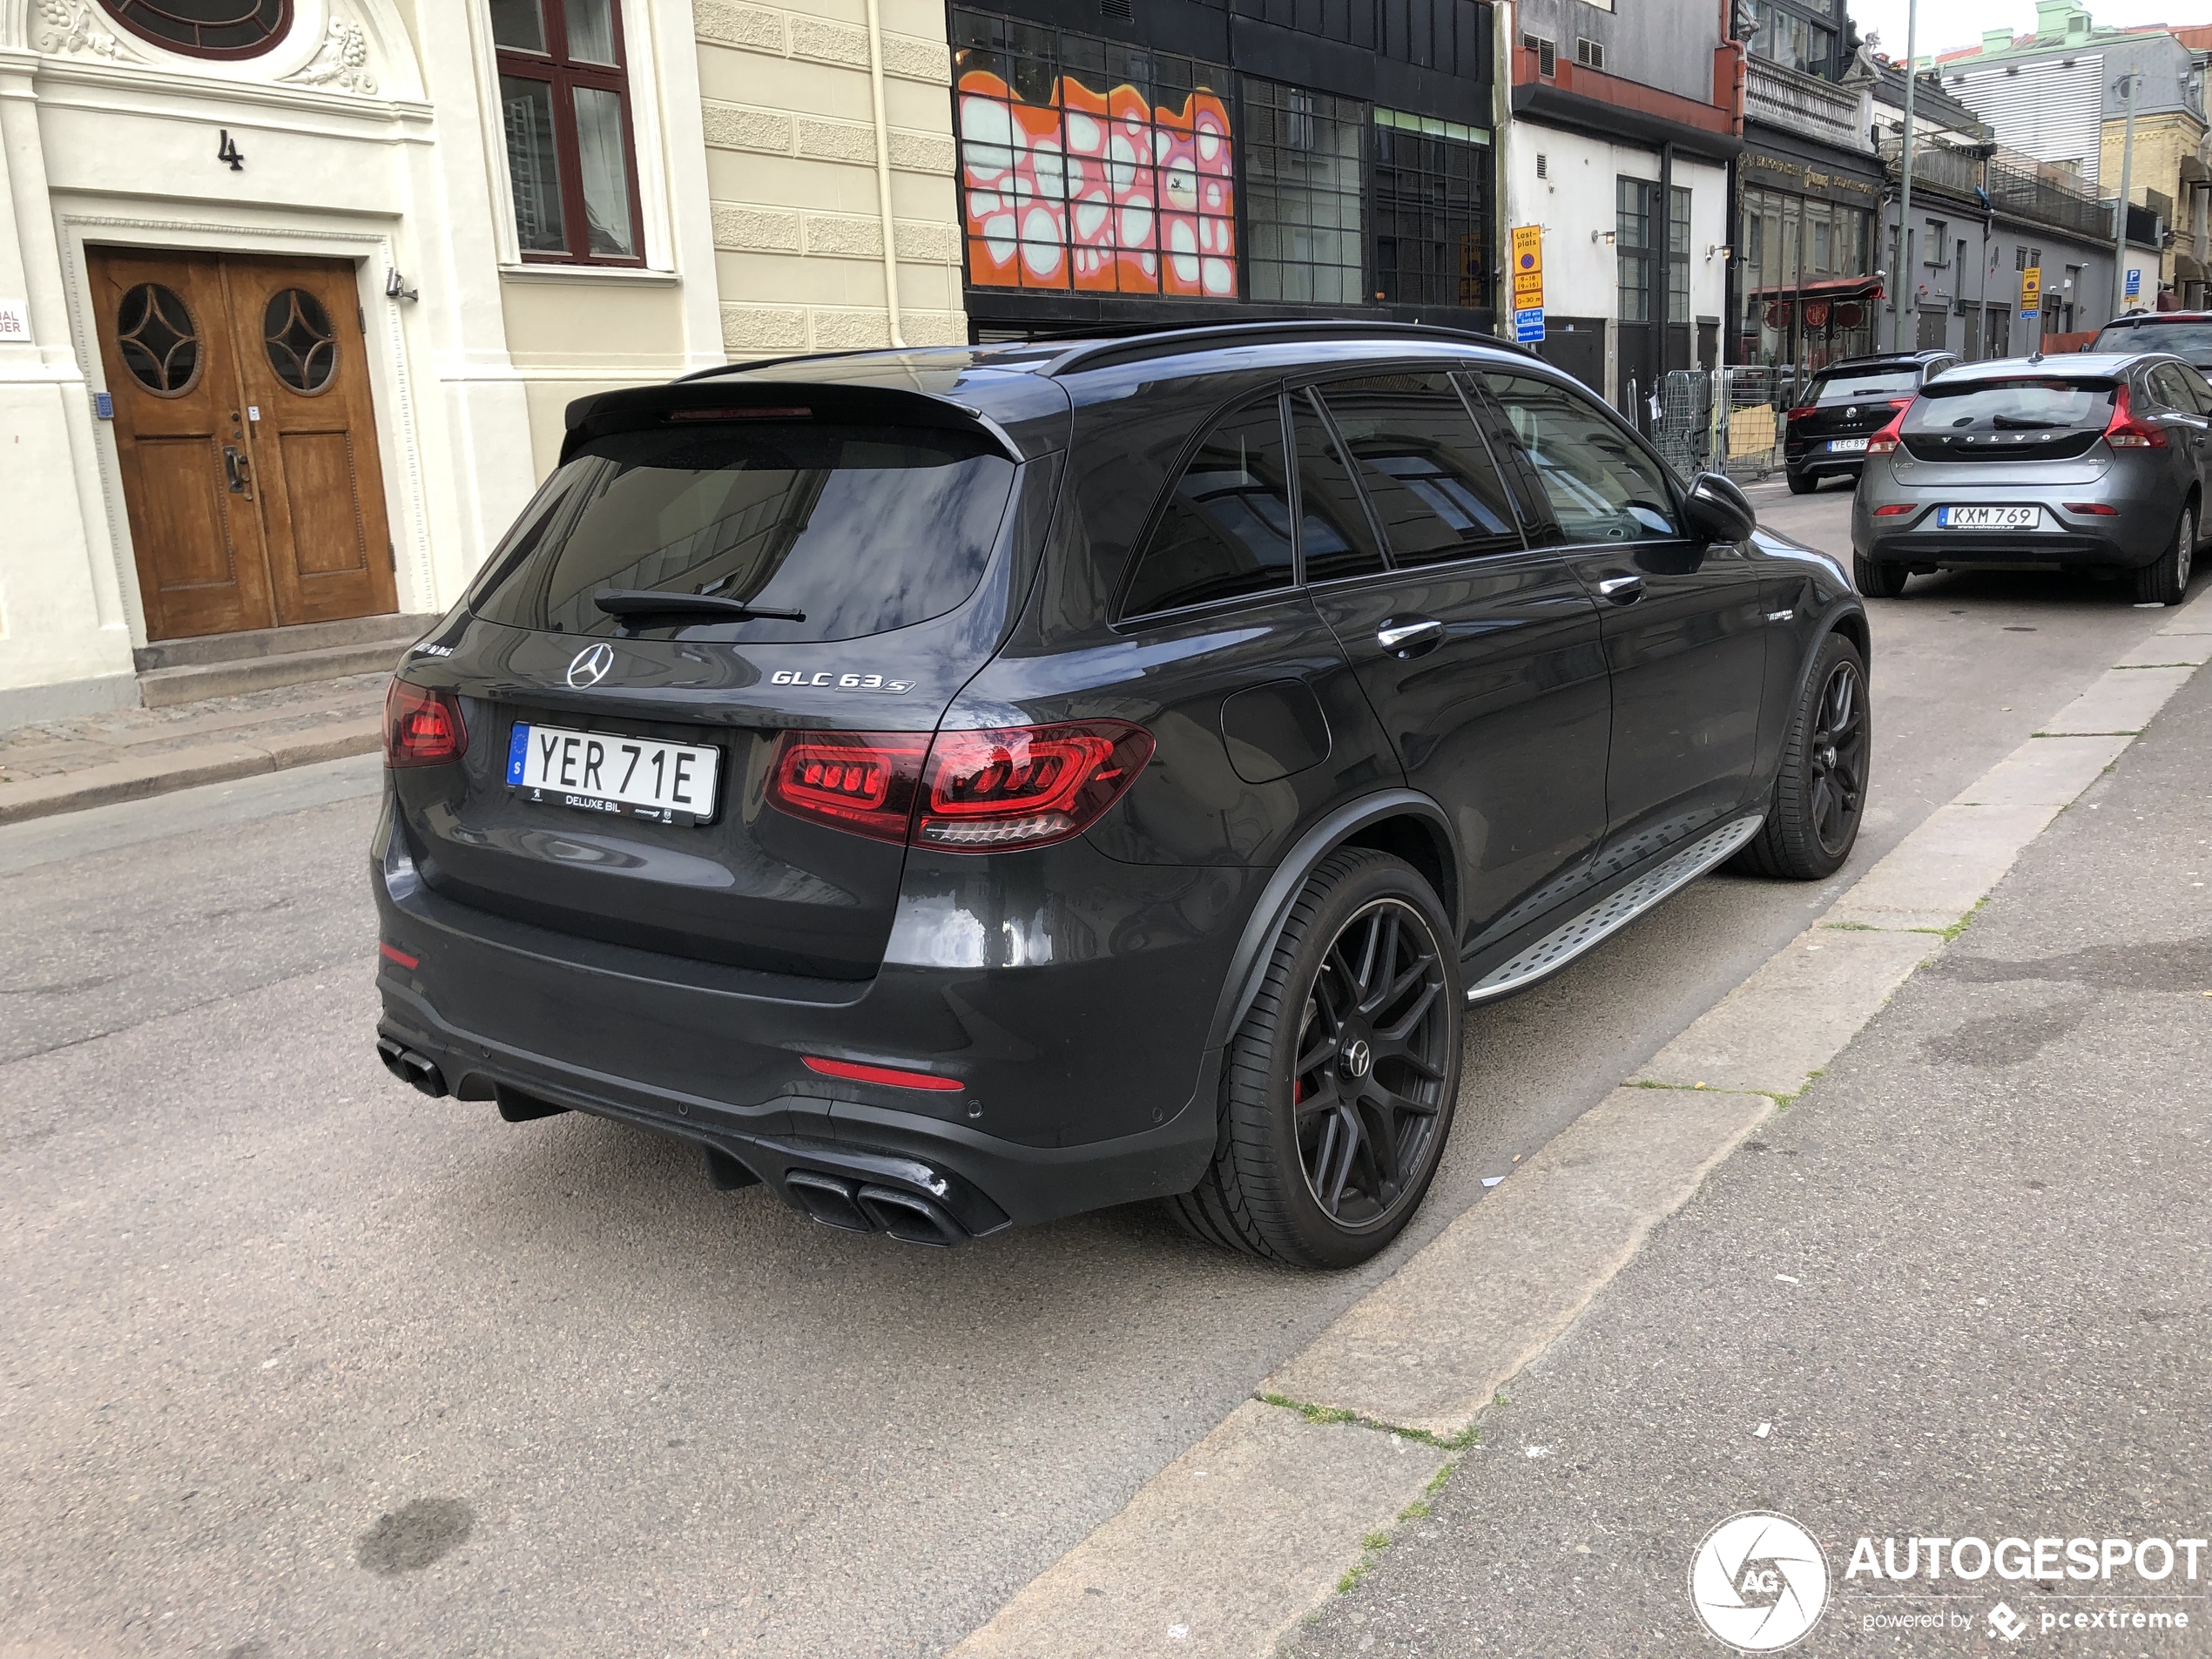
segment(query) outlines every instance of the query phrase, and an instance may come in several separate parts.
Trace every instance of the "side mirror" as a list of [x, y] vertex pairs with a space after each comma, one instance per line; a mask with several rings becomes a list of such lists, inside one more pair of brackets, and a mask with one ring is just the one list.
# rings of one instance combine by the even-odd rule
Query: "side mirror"
[[1706, 543], [1738, 543], [1750, 536], [1757, 525], [1756, 509], [1740, 488], [1723, 474], [1710, 471], [1698, 474], [1692, 482], [1684, 502], [1684, 516], [1692, 536]]

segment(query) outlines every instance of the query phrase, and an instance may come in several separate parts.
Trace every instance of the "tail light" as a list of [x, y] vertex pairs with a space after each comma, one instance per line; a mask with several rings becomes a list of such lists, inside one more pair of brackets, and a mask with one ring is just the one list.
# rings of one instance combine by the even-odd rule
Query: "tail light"
[[2105, 442], [2113, 448], [2165, 448], [2168, 447], [2168, 437], [2162, 427], [2155, 422], [2136, 420], [2132, 416], [2128, 386], [2123, 382], [2116, 388], [2113, 417], [2104, 434]]
[[385, 744], [387, 765], [395, 768], [445, 765], [459, 760], [466, 750], [468, 738], [458, 701], [448, 692], [431, 691], [396, 678], [388, 685], [385, 707]]
[[1785, 417], [1786, 421], [1792, 422], [1811, 416], [1817, 412], [1817, 406], [1802, 406], [1789, 410]]
[[1904, 515], [1913, 510], [1914, 503], [1892, 503], [1876, 507], [1873, 510], [1875, 516], [1889, 516]]
[[1095, 721], [1006, 729], [941, 732], [934, 745], [913, 839], [916, 844], [976, 851], [1049, 844], [1082, 833], [1123, 792], [1151, 756], [1155, 741], [1143, 728], [1118, 721]]
[[2067, 502], [2061, 504], [2066, 512], [2079, 515], [2105, 516], [2119, 516], [2119, 509], [2114, 506], [2101, 502]]
[[1889, 454], [1898, 449], [1901, 442], [1901, 427], [1905, 409], [1911, 406], [1909, 399], [1883, 428], [1868, 440], [1866, 452], [1869, 455]]
[[961, 1078], [811, 1055], [801, 1056], [806, 1068], [817, 1074], [841, 1079], [923, 1090], [949, 1092], [960, 1090], [967, 1087]]
[[786, 732], [780, 740], [769, 773], [768, 800], [791, 814], [885, 841], [903, 845], [907, 840], [917, 788], [930, 740], [927, 733], [867, 734]]
[[1088, 829], [1131, 784], [1155, 749], [1150, 733], [1125, 721], [1097, 720], [1013, 728], [945, 732], [935, 735], [786, 732], [779, 744], [767, 788], [769, 803], [794, 816], [888, 841], [976, 852], [1038, 846], [1072, 838]]

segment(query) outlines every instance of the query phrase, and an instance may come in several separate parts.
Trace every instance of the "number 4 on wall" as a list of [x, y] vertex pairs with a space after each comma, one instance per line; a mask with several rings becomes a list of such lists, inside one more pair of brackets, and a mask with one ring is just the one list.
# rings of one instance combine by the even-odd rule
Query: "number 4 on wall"
[[243, 171], [243, 156], [226, 130], [220, 130], [217, 156], [218, 160], [226, 163], [233, 171]]

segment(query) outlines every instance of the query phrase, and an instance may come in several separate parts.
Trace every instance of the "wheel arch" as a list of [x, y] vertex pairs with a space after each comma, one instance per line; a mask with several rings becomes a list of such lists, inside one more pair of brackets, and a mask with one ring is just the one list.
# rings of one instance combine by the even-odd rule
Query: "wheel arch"
[[1433, 799], [1410, 789], [1379, 792], [1338, 807], [1304, 833], [1274, 870], [1249, 916], [1224, 981], [1207, 1040], [1209, 1049], [1226, 1043], [1241, 1025], [1260, 988], [1275, 944], [1293, 903], [1314, 868], [1332, 853], [1345, 846], [1369, 847], [1403, 859], [1435, 887], [1457, 944], [1460, 926], [1457, 845], [1446, 813]]

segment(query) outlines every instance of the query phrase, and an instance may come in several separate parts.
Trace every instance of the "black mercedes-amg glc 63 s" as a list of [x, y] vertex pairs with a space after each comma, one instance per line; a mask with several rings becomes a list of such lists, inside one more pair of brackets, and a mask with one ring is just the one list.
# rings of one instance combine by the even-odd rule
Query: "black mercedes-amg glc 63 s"
[[1436, 1170], [1459, 1097], [1465, 1009], [1531, 984], [1724, 860], [1797, 880], [1831, 873], [1854, 844], [1870, 761], [1865, 619], [1831, 558], [1766, 533], [1725, 478], [1682, 480], [1580, 384], [1510, 347], [1426, 328], [1292, 324], [1189, 328], [1089, 341], [872, 352], [732, 368], [574, 404], [560, 464], [450, 617], [408, 654], [389, 698], [388, 803], [374, 842], [385, 1064], [427, 1093], [493, 1101], [510, 1120], [580, 1109], [697, 1141], [718, 1183], [765, 1184], [822, 1222], [941, 1244], [1103, 1205], [1163, 1197], [1203, 1237], [1292, 1264], [1336, 1268], [1369, 1258], [1403, 1228]]

